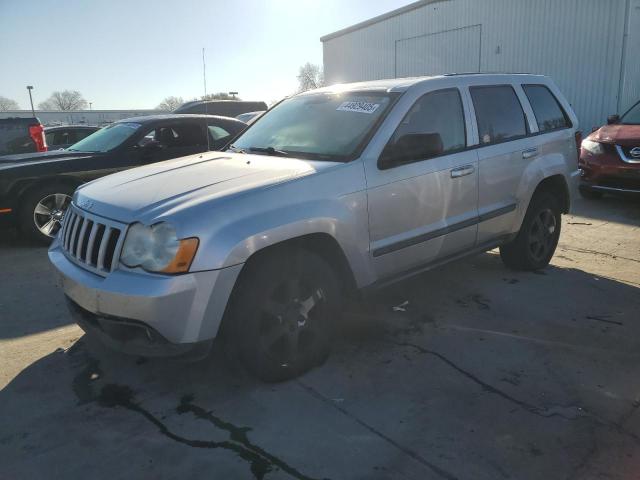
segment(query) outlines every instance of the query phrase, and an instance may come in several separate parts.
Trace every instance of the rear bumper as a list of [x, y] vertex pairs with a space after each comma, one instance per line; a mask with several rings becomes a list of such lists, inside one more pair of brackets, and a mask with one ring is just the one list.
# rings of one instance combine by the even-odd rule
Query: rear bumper
[[[213, 339], [217, 334], [231, 292], [242, 265], [222, 269], [171, 276], [150, 274], [118, 269], [104, 277], [91, 273], [67, 259], [56, 239], [49, 250], [49, 258], [57, 271], [59, 279], [70, 306], [73, 317], [82, 328], [117, 348], [126, 350], [141, 347], [141, 339], [151, 340], [152, 347], [164, 346], [170, 355], [173, 350], [183, 351], [175, 346], [181, 344], [192, 344]], [[122, 348], [123, 338], [128, 345]]]

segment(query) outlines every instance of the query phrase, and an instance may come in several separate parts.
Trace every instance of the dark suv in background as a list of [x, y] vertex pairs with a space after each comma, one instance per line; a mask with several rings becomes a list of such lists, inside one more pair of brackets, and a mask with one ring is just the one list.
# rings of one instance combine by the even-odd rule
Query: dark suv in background
[[185, 103], [172, 112], [182, 114], [203, 114], [225, 116], [234, 118], [241, 114], [250, 112], [267, 110], [267, 106], [265, 102], [257, 101], [212, 100], [214, 101], [193, 101]]
[[591, 199], [598, 199], [605, 193], [640, 193], [640, 102], [638, 102], [622, 116], [613, 115], [608, 118], [608, 124], [593, 132], [582, 142], [579, 163], [581, 171], [581, 179], [579, 190], [583, 197]]
[[0, 219], [17, 225], [23, 234], [35, 240], [48, 241], [55, 236], [74, 190], [81, 184], [118, 171], [151, 163], [223, 148], [234, 137], [246, 127], [245, 123], [231, 118], [200, 115], [175, 115], [169, 114], [125, 119], [101, 129], [66, 149], [37, 153], [11, 155], [0, 157]]
[[43, 152], [48, 150], [44, 132], [44, 128], [38, 118], [34, 117], [26, 118], [15, 117], [11, 118], [0, 118], [0, 157], [5, 155], [38, 152]]

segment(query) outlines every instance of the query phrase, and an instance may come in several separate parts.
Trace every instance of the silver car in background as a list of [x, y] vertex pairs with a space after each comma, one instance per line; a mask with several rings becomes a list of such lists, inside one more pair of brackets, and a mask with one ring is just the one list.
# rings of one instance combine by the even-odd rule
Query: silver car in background
[[253, 112], [249, 112], [241, 114], [235, 117], [236, 119], [244, 122], [245, 123], [249, 124], [249, 125], [256, 121], [259, 117], [265, 113], [265, 111], [255, 111]]
[[332, 86], [291, 97], [267, 112], [224, 152], [207, 152], [118, 173], [79, 187], [49, 256], [57, 270], [72, 314], [86, 332], [123, 351], [148, 355], [186, 352], [220, 337], [253, 373], [268, 382], [291, 378], [323, 362], [329, 352], [333, 327], [339, 319], [340, 300], [350, 292], [376, 288], [464, 256], [498, 247], [509, 268], [536, 270], [548, 265], [560, 236], [561, 214], [569, 211], [571, 186], [577, 179], [577, 118], [551, 79], [543, 76], [473, 74], [390, 80]]

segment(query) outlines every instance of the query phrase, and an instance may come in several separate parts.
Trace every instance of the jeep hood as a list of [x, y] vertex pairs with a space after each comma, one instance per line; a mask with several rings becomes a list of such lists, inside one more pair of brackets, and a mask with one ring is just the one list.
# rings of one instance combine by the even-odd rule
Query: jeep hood
[[589, 135], [589, 139], [597, 142], [617, 144], [622, 146], [631, 147], [640, 146], [640, 125], [633, 125], [615, 124], [613, 125], [606, 125]]
[[110, 175], [81, 186], [74, 195], [74, 204], [87, 211], [126, 223], [138, 220], [142, 221], [154, 219], [163, 214], [180, 210], [193, 205], [253, 189], [271, 185], [314, 173], [318, 170], [331, 167], [336, 162], [316, 162], [290, 158], [220, 152], [208, 152], [145, 166]]

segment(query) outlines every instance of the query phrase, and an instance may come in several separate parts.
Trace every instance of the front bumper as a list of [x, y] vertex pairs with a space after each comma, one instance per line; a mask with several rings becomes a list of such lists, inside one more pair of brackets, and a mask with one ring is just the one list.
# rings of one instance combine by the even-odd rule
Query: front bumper
[[[120, 344], [128, 343], [126, 350], [140, 344], [140, 339], [145, 337], [157, 346], [171, 354], [177, 344], [193, 344], [213, 339], [217, 334], [228, 300], [242, 265], [238, 265], [222, 269], [169, 276], [116, 269], [104, 278], [78, 266], [67, 258], [56, 239], [49, 250], [49, 258], [56, 269], [62, 287], [70, 302], [70, 311], [81, 327], [104, 340], [105, 335]], [[133, 328], [104, 328], [106, 324]], [[126, 331], [132, 333], [127, 339]]]
[[615, 150], [599, 155], [592, 155], [584, 152], [581, 156], [579, 165], [581, 169], [580, 188], [593, 191], [617, 193], [640, 193], [640, 163], [628, 163], [621, 160], [617, 152]]

